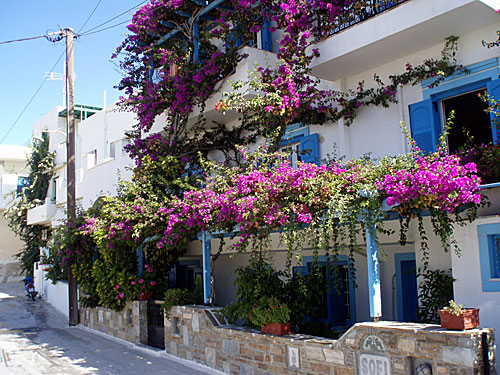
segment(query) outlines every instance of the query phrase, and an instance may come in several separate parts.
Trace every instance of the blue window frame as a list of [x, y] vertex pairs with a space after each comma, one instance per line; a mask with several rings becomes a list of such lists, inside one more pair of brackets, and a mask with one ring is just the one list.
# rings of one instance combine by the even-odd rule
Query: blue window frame
[[[266, 51], [272, 52], [273, 50], [272, 36], [271, 27], [271, 21], [266, 21], [262, 26], [260, 33], [254, 33], [254, 39], [248, 41], [248, 45], [252, 47], [259, 48]], [[230, 41], [234, 43], [235, 47], [239, 47], [243, 45], [243, 41], [240, 37], [236, 37], [236, 36], [232, 31], [229, 35], [229, 39]], [[226, 44], [226, 49], [229, 48], [229, 41]]]
[[17, 182], [17, 188], [16, 188], [18, 197], [21, 193], [22, 195], [23, 187], [30, 185], [27, 177], [25, 177], [19, 176]]
[[480, 261], [482, 286], [482, 290], [485, 292], [500, 292], [500, 223], [496, 223], [492, 224], [488, 224], [478, 225], [478, 237]]
[[[446, 78], [441, 84], [432, 88], [428, 88], [437, 78], [430, 79], [422, 82], [423, 94], [424, 100], [410, 105], [409, 110], [410, 120], [412, 135], [418, 146], [425, 152], [430, 152], [434, 151], [438, 143], [443, 127], [440, 110], [440, 102], [443, 100], [481, 89], [486, 89], [490, 95], [499, 100], [500, 94], [499, 67], [498, 59], [494, 58], [467, 67], [469, 73], [458, 73]], [[494, 143], [497, 143], [499, 138], [498, 130], [492, 126], [492, 138]]]
[[318, 134], [309, 134], [309, 126], [297, 123], [289, 125], [280, 145], [284, 149], [290, 148], [294, 154], [292, 158], [292, 166], [296, 160], [308, 163], [320, 164], [319, 153], [319, 138]]
[[500, 234], [496, 234], [498, 235], [493, 235], [489, 236], [490, 242], [490, 253], [491, 273], [493, 277], [494, 278], [500, 278]]

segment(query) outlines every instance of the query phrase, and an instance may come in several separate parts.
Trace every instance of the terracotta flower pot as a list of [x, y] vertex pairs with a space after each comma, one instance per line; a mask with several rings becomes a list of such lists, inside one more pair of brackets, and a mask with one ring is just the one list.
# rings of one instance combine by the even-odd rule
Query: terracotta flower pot
[[147, 292], [142, 295], [139, 295], [137, 298], [137, 300], [141, 301], [144, 300], [148, 300], [153, 299], [153, 292], [149, 291], [151, 292]]
[[471, 308], [464, 308], [463, 313], [457, 316], [448, 312], [443, 310], [439, 310], [440, 317], [441, 321], [441, 327], [447, 329], [466, 330], [475, 328], [479, 326], [479, 309]]
[[271, 323], [265, 326], [261, 326], [261, 332], [264, 333], [272, 334], [281, 336], [290, 334], [291, 330], [290, 325], [290, 323]]

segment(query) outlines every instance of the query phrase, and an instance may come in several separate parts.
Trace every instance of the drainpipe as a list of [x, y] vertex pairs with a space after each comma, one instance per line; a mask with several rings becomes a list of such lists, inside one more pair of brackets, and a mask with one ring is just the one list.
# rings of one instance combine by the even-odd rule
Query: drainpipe
[[[402, 85], [398, 85], [397, 94], [398, 92], [398, 107], [399, 119], [400, 123], [404, 121], [406, 125], [408, 125], [405, 120], [404, 101], [403, 91], [403, 87]], [[408, 153], [408, 142], [406, 138], [404, 133], [401, 132], [401, 142], [402, 154], [404, 154]]]
[[104, 147], [103, 158], [106, 158], [110, 156], [109, 153], [108, 136], [107, 131], [108, 133], [107, 113], [106, 102], [106, 90], [104, 90], [103, 97], [104, 124], [103, 129], [103, 139]]
[[[346, 130], [345, 122], [346, 121], [342, 118], [338, 120], [338, 132], [339, 146], [340, 156], [345, 156], [347, 160], [351, 158], [350, 142], [349, 137]], [[346, 89], [346, 82], [343, 77], [340, 81], [340, 91], [345, 93]]]

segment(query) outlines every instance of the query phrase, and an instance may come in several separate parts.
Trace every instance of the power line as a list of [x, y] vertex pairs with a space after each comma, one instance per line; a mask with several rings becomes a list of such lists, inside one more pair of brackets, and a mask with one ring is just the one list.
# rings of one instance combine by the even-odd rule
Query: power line
[[89, 21], [97, 9], [100, 4], [102, 0], [99, 0], [98, 2], [88, 17], [84, 23], [80, 28], [77, 34], [81, 32], [81, 31], [86, 25]]
[[[14, 122], [10, 127], [0, 142], [1, 145], [10, 133], [14, 128], [24, 113], [25, 113], [29, 106], [35, 98], [38, 93], [42, 88], [46, 81], [48, 80], [49, 76], [47, 76], [42, 82], [37, 89], [23, 109]], [[80, 28], [81, 31], [84, 28], [95, 12], [100, 4], [102, 0], [99, 0], [98, 2], [86, 20]], [[59, 41], [56, 39], [51, 40], [48, 32], [46, 35], [44, 35], [16, 40], [15, 41], [20, 41], [40, 38], [44, 37], [48, 40], [54, 42]], [[64, 51], [59, 57], [55, 63], [49, 71], [53, 71], [64, 55], [66, 51]], [[14, 41], [8, 41], [0, 43], [1, 44], [10, 43]], [[61, 33], [62, 36], [62, 30]]]
[[[102, 26], [109, 23], [114, 20], [124, 15], [147, 2], [147, 0], [146, 1], [142, 1], [142, 2], [123, 12], [116, 16], [96, 26], [83, 32], [82, 35], [90, 32], [97, 29]], [[125, 21], [128, 22], [130, 21]]]
[[[11, 126], [0, 142], [1, 145], [16, 125], [29, 106], [43, 86], [48, 79], [48, 77], [46, 77], [42, 82], [31, 98], [25, 106], [22, 111]], [[52, 67], [50, 70], [51, 71], [56, 67], [65, 53], [65, 51], [63, 51], [63, 52], [59, 57], [56, 62]]]
[[131, 19], [125, 21], [123, 21], [119, 23], [102, 29], [90, 32], [89, 31], [85, 33], [77, 35], [80, 37], [83, 36], [86, 36], [101, 32], [107, 30], [124, 24], [127, 23], [131, 22]]
[[46, 37], [46, 35], [39, 35], [31, 37], [23, 38], [12, 40], [0, 42], [0, 44], [6, 44], [11, 43], [24, 41], [31, 40], [35, 39], [42, 38]]

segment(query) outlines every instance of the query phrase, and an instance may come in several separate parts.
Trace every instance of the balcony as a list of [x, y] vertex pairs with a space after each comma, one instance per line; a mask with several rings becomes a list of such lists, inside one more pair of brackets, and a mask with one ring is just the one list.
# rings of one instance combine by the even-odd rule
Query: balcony
[[27, 225], [46, 225], [51, 223], [55, 218], [57, 211], [57, 206], [50, 198], [46, 198], [44, 205], [37, 206], [33, 208], [28, 210], [27, 215]]
[[[246, 46], [241, 49], [240, 53], [248, 56], [239, 62], [233, 73], [218, 83], [216, 88], [217, 90], [212, 97], [207, 100], [204, 115], [207, 119], [218, 122], [224, 122], [226, 123], [237, 119], [239, 115], [236, 111], [228, 111], [224, 116], [222, 113], [215, 111], [215, 106], [222, 98], [222, 93], [227, 92], [233, 92], [231, 81], [239, 81], [246, 82], [249, 78], [249, 73], [255, 71], [257, 66], [275, 68], [277, 63], [277, 59], [276, 54], [257, 48]], [[196, 108], [190, 116], [190, 120], [194, 122], [201, 112]]]
[[355, 75], [381, 65], [443, 43], [444, 39], [451, 35], [460, 36], [498, 22], [500, 18], [492, 8], [477, 0], [408, 0], [403, 2], [399, 1], [390, 2], [388, 7], [376, 9], [367, 7], [358, 17], [350, 17], [337, 28], [332, 30], [331, 36], [310, 48], [318, 48], [321, 52], [321, 56], [312, 62], [313, 74], [323, 79], [334, 80]]

